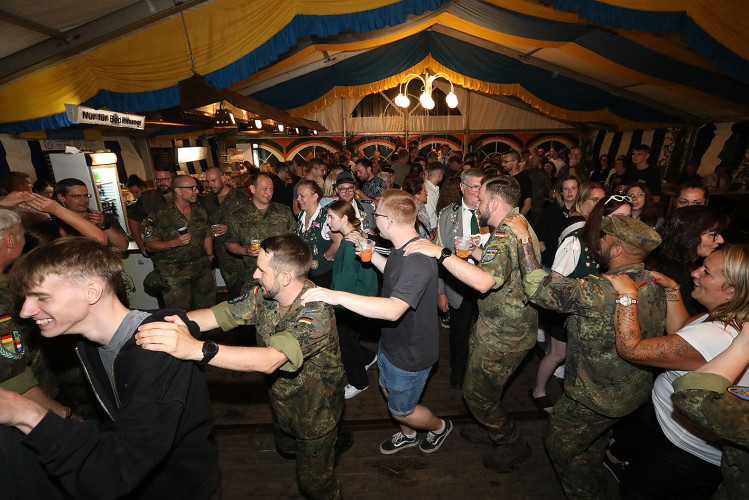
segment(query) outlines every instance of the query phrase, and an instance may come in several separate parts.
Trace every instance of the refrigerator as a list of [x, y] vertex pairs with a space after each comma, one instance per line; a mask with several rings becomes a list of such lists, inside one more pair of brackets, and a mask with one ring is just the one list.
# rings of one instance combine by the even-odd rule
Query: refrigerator
[[66, 153], [62, 154], [50, 154], [49, 158], [56, 183], [65, 178], [77, 178], [86, 184], [88, 191], [91, 196], [88, 207], [92, 210], [99, 210], [105, 213], [113, 214], [124, 231], [128, 234], [128, 229], [116, 163], [118, 157], [113, 153]]

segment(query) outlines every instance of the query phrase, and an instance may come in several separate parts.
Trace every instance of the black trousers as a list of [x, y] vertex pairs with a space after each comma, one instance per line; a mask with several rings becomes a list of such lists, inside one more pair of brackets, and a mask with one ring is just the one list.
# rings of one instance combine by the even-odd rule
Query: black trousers
[[21, 442], [26, 436], [15, 428], [0, 425], [0, 484], [3, 485], [1, 497], [7, 500], [29, 500], [33, 499], [56, 500], [63, 500], [62, 490], [55, 479], [48, 475], [35, 454]]
[[456, 308], [449, 306], [450, 318], [449, 341], [450, 353], [451, 381], [454, 382], [462, 383], [466, 369], [468, 357], [468, 342], [477, 310], [477, 302], [474, 294], [468, 291], [463, 298], [460, 307]]
[[360, 333], [367, 323], [372, 323], [359, 315], [345, 309], [336, 309], [335, 312], [339, 338], [341, 358], [348, 383], [358, 389], [365, 389], [369, 384], [365, 367], [375, 356], [374, 352], [360, 345]]

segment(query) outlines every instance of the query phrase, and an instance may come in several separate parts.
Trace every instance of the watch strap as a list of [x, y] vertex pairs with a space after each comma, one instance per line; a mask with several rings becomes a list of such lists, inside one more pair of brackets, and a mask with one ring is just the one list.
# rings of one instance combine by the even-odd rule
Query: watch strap
[[217, 343], [210, 340], [208, 340], [203, 343], [202, 351], [203, 357], [199, 362], [198, 360], [198, 365], [203, 366], [209, 363], [215, 356], [219, 352], [219, 347]]

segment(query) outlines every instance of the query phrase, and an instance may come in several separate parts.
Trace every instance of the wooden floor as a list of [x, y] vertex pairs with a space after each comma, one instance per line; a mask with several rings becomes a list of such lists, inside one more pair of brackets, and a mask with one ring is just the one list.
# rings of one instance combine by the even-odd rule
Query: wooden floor
[[[440, 363], [433, 371], [421, 401], [439, 416], [452, 419], [456, 428], [439, 451], [430, 455], [423, 454], [414, 446], [390, 457], [379, 453], [379, 443], [397, 431], [396, 424], [389, 418], [385, 402], [378, 390], [376, 365], [369, 370], [370, 388], [346, 402], [341, 430], [353, 432], [354, 446], [341, 456], [336, 471], [346, 499], [418, 499], [425, 498], [464, 499], [560, 499], [564, 496], [543, 448], [542, 437], [547, 421], [545, 414], [535, 408], [527, 393], [534, 381], [539, 359], [538, 353], [530, 353], [505, 392], [504, 403], [518, 421], [522, 433], [533, 447], [533, 456], [510, 473], [498, 474], [482, 467], [482, 456], [489, 448], [468, 443], [460, 437], [460, 428], [472, 421], [463, 403], [460, 391], [449, 388], [447, 330], [442, 329]], [[300, 498], [294, 479], [294, 462], [283, 459], [275, 452], [270, 422], [270, 410], [263, 375], [235, 373], [209, 367], [206, 371], [212, 394], [224, 500], [292, 498]], [[561, 394], [561, 386], [553, 380], [548, 388], [553, 400]], [[363, 342], [374, 349], [375, 343]]]

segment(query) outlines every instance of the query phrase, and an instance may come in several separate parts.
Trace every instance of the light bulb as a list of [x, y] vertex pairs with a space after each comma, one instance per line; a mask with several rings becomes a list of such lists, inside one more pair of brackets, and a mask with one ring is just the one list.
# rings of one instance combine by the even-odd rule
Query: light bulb
[[448, 107], [451, 108], [456, 108], [458, 105], [458, 99], [454, 92], [451, 91], [446, 97], [446, 102]]
[[397, 97], [395, 99], [395, 104], [400, 107], [403, 108], [408, 108], [410, 105], [410, 99], [405, 95], [401, 93], [399, 93]]
[[259, 119], [255, 119], [254, 121], [254, 125], [256, 129], [261, 129], [263, 125], [262, 120]]
[[420, 102], [423, 107], [428, 110], [430, 110], [434, 108], [435, 107], [435, 103], [431, 96], [425, 92], [420, 96]]
[[279, 132], [283, 132], [284, 130], [284, 125], [279, 123], [277, 127]]

